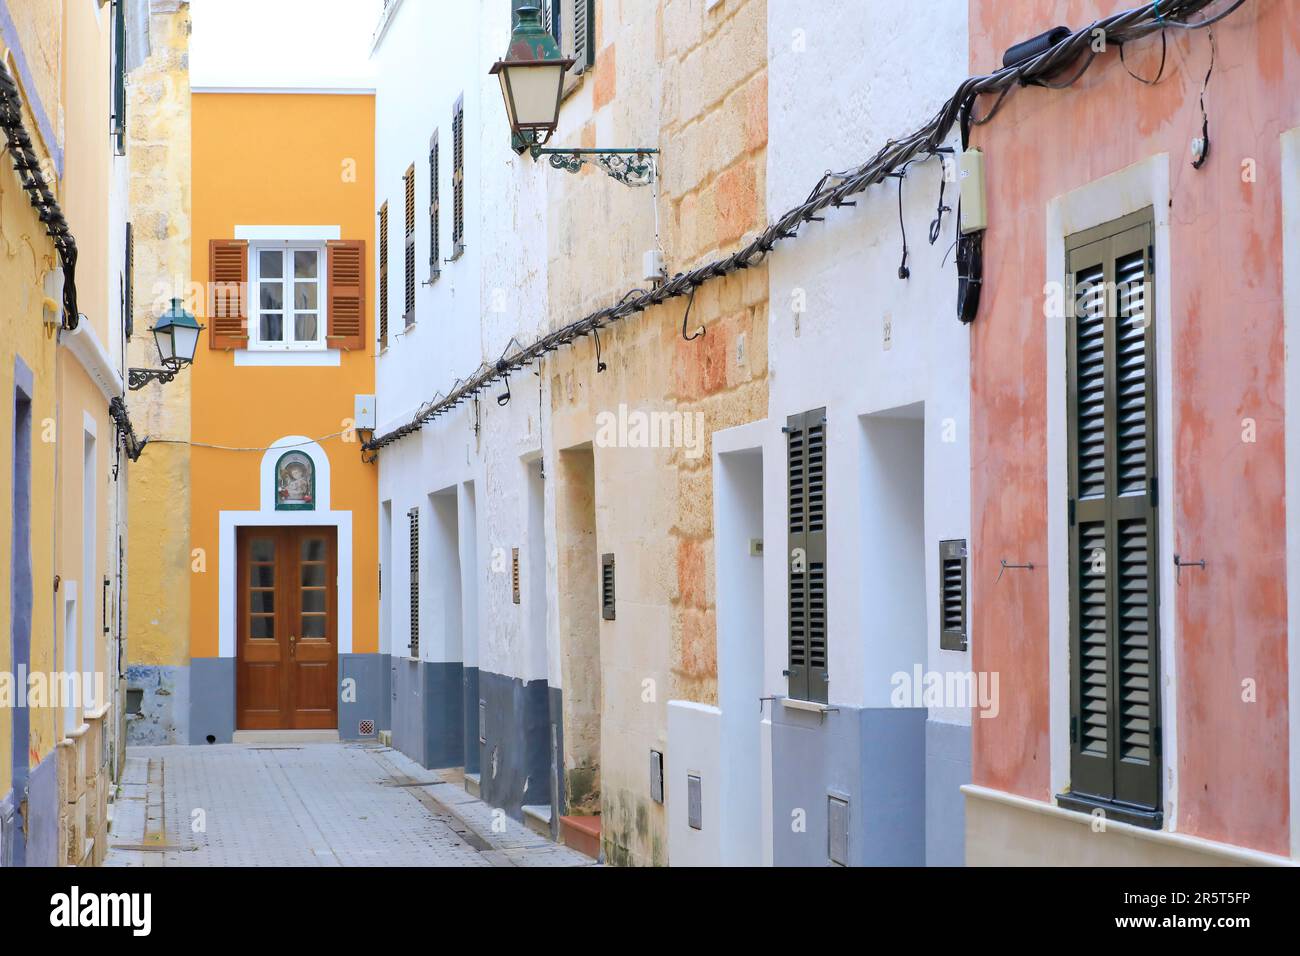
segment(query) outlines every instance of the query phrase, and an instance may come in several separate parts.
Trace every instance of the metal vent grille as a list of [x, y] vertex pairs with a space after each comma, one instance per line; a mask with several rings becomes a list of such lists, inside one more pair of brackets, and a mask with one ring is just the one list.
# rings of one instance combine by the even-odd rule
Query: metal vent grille
[[411, 655], [414, 659], [419, 656], [419, 611], [420, 605], [419, 594], [420, 542], [420, 516], [418, 507], [408, 511], [410, 551], [410, 639], [409, 646]]
[[607, 620], [615, 620], [615, 558], [613, 553], [602, 554], [601, 581], [601, 599], [602, 619]]
[[375, 731], [374, 721], [369, 719], [359, 721], [358, 730], [359, 736], [366, 737], [374, 735]]
[[515, 546], [512, 550], [511, 572], [512, 584], [512, 602], [517, 605], [521, 603], [520, 579], [520, 555], [519, 548]]
[[967, 593], [967, 550], [965, 540], [946, 540], [940, 542], [940, 592], [941, 649], [964, 651], [968, 650], [966, 597]]

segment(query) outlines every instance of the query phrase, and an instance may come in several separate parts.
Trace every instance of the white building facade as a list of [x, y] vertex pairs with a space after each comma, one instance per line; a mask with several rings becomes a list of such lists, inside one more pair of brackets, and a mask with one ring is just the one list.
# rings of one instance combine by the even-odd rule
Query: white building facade
[[[511, 375], [508, 388], [497, 385], [378, 451], [381, 576], [380, 647], [389, 662], [393, 745], [428, 767], [464, 767], [469, 789], [519, 819], [526, 804], [548, 809], [556, 805], [551, 712], [557, 688], [547, 678], [547, 602], [541, 378], [524, 369]], [[441, 5], [398, 0], [387, 5], [371, 53], [376, 76], [376, 195], [380, 245], [376, 281], [378, 435], [410, 422], [434, 398], [444, 396], [484, 363], [494, 365], [512, 342], [535, 339], [546, 323], [546, 177], [541, 165], [512, 153], [498, 81], [487, 71], [507, 45], [513, 23], [509, 3]]]
[[[938, 152], [911, 165], [902, 181], [892, 178], [855, 196], [856, 207], [831, 209], [769, 255], [768, 418], [713, 435], [719, 707], [670, 703], [669, 765], [721, 783], [703, 797], [725, 824], [708, 842], [691, 823], [690, 773], [669, 771], [670, 856], [674, 862], [787, 865], [960, 865], [964, 858], [961, 785], [970, 780], [971, 686], [969, 636], [964, 610], [965, 543], [969, 536], [968, 331], [957, 319], [955, 154]], [[923, 19], [902, 7], [876, 3], [850, 16], [823, 0], [809, 5], [768, 4], [768, 159], [766, 185], [769, 222], [801, 203], [826, 172], [856, 168], [882, 145], [925, 124], [967, 74], [966, 4], [947, 0]], [[923, 66], [904, 52], [928, 49]]]

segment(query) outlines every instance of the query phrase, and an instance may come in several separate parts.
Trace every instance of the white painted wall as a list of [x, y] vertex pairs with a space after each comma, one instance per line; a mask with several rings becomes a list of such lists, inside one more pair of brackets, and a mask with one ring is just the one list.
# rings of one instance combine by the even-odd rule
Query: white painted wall
[[[446, 393], [485, 362], [495, 363], [514, 337], [527, 343], [544, 328], [546, 313], [546, 176], [544, 165], [513, 153], [498, 83], [487, 71], [507, 46], [511, 25], [508, 3], [442, 4], [403, 0], [392, 11], [371, 55], [376, 87], [376, 207], [389, 202], [389, 344], [376, 360], [379, 432], [408, 421], [436, 395]], [[506, 391], [500, 385], [379, 452], [380, 500], [392, 501], [393, 533], [384, 561], [392, 610], [381, 646], [394, 655], [405, 656], [410, 581], [405, 513], [418, 503], [427, 512], [430, 493], [458, 488], [463, 648], [421, 644], [425, 660], [458, 660], [498, 674], [530, 680], [548, 677], [548, 631], [556, 627], [553, 614], [543, 613], [539, 636], [527, 603], [512, 603], [510, 550], [520, 548], [522, 581], [554, 574], [554, 548], [534, 548], [531, 538], [545, 529], [531, 516], [527, 464], [541, 453], [544, 379], [525, 369], [510, 377], [511, 401], [502, 408], [494, 399]], [[437, 128], [440, 149], [440, 256], [452, 256], [452, 119], [454, 103], [463, 95], [465, 122], [465, 252], [453, 262], [443, 261], [438, 279], [429, 285], [429, 142]], [[409, 330], [404, 327], [403, 175], [413, 162], [416, 168], [416, 322]], [[428, 565], [425, 580], [440, 573], [437, 565]], [[556, 667], [550, 683], [560, 686]]]
[[[940, 239], [929, 246], [926, 232], [936, 213], [942, 166], [934, 159], [911, 166], [902, 190], [911, 279], [897, 277], [902, 250], [897, 180], [890, 180], [855, 197], [858, 206], [827, 211], [825, 222], [806, 225], [796, 240], [778, 246], [770, 258], [769, 411], [764, 442], [765, 526], [771, 530], [765, 565], [765, 694], [785, 694], [786, 628], [784, 545], [786, 458], [782, 428], [788, 415], [823, 406], [828, 408], [828, 585], [830, 702], [861, 706], [888, 706], [892, 672], [917, 663], [927, 670], [969, 670], [971, 654], [939, 650], [939, 541], [969, 537], [969, 335], [956, 316], [956, 274], [952, 254], [941, 264], [956, 234], [955, 212], [944, 214]], [[914, 130], [932, 116], [968, 71], [965, 0], [936, 0], [921, 18], [908, 6], [874, 1], [848, 17], [834, 0], [811, 0], [802, 4], [768, 4], [769, 130], [767, 201], [771, 217], [801, 202], [824, 172], [858, 166], [889, 139]], [[867, 474], [864, 416], [917, 413], [922, 407], [924, 474], [924, 643], [880, 621], [878, 611], [893, 604], [891, 576], [872, 572], [862, 534], [879, 532], [870, 510], [878, 507], [882, 476]], [[932, 710], [931, 718], [967, 724], [969, 712]], [[949, 183], [943, 202], [956, 210], [956, 187]]]

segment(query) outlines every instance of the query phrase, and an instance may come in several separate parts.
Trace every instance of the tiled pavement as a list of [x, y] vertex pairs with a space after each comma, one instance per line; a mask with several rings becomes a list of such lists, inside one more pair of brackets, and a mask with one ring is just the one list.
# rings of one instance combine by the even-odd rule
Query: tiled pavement
[[395, 750], [372, 744], [312, 743], [130, 748], [121, 789], [114, 805], [107, 866], [582, 866], [593, 863], [585, 856], [555, 844], [466, 793], [458, 775], [426, 770]]

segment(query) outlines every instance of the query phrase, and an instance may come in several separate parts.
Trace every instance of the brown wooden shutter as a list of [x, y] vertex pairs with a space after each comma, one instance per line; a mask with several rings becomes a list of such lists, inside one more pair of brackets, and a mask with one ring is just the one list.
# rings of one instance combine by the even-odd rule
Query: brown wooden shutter
[[388, 340], [388, 203], [384, 202], [379, 213], [379, 241], [380, 245], [379, 256], [379, 347], [381, 351], [387, 348]]
[[209, 325], [210, 347], [214, 349], [244, 349], [248, 344], [247, 305], [248, 242], [241, 240], [210, 240], [209, 293]]
[[363, 240], [349, 240], [328, 242], [328, 321], [327, 342], [330, 347], [345, 349], [366, 349], [365, 296], [365, 244]]
[[415, 322], [416, 266], [415, 186], [415, 167], [412, 163], [404, 176], [404, 193], [405, 229], [404, 233], [405, 251], [404, 266], [405, 270], [404, 281], [404, 321], [407, 328]]

